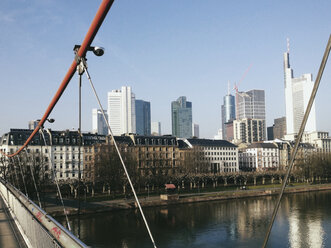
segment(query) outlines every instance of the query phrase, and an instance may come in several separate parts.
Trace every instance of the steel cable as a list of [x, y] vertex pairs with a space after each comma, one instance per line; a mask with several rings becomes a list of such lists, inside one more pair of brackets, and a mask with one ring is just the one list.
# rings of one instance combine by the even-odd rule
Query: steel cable
[[[42, 208], [40, 197], [36, 182], [35, 177], [34, 167], [33, 163], [31, 163], [30, 168], [30, 172], [32, 176], [32, 178], [36, 192], [37, 197], [40, 209], [41, 208]], [[28, 161], [28, 154], [26, 149], [25, 147], [26, 158]]]
[[148, 224], [138, 198], [135, 191], [134, 187], [132, 183], [125, 164], [124, 162], [121, 154], [118, 147], [108, 121], [104, 113], [104, 110], [98, 96], [88, 71], [83, 57], [81, 63], [82, 63], [88, 79], [97, 101], [102, 113], [103, 117], [105, 121], [109, 132], [120, 160], [124, 170], [134, 196], [140, 212], [151, 240], [154, 247], [155, 248], [157, 247], [154, 240]]
[[[54, 179], [56, 183], [57, 188], [59, 195], [60, 200], [63, 207], [63, 209], [65, 216], [67, 224], [68, 229], [71, 233], [71, 228], [65, 207], [62, 196], [58, 181], [57, 175], [55, 170], [54, 168], [54, 164], [50, 154], [50, 151], [48, 154], [49, 160], [51, 164], [51, 170], [53, 174]], [[47, 145], [47, 144], [43, 130], [43, 128], [42, 128], [40, 133], [42, 134], [42, 137], [44, 141], [46, 147]]]
[[25, 180], [25, 176], [24, 178], [21, 162], [19, 156], [17, 156], [18, 163], [19, 165], [22, 178], [23, 184], [25, 190], [25, 194], [28, 198], [28, 193]]

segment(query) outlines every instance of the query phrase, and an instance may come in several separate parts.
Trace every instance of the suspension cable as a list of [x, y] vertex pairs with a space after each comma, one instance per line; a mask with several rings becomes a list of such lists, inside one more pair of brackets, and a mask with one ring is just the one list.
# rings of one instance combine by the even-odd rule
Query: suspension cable
[[17, 187], [21, 192], [20, 182], [19, 184], [18, 176], [16, 170], [15, 162], [13, 158], [14, 157], [10, 157], [13, 167], [15, 175], [17, 186]]
[[25, 176], [24, 178], [21, 162], [19, 156], [17, 156], [17, 158], [20, 169], [21, 174], [24, 187], [25, 191], [25, 194], [28, 198], [28, 193], [25, 180]]
[[125, 164], [121, 154], [118, 147], [117, 142], [116, 142], [108, 121], [104, 113], [104, 110], [100, 101], [98, 95], [92, 82], [91, 78], [87, 69], [86, 62], [84, 58], [81, 58], [81, 63], [82, 63], [88, 79], [97, 101], [102, 113], [104, 119], [106, 123], [113, 142], [124, 170], [129, 183], [133, 193], [140, 212], [144, 221], [146, 227], [151, 240], [153, 244], [154, 248], [156, 248], [156, 245], [151, 232], [140, 203], [135, 191], [134, 187], [132, 183]]
[[[36, 192], [39, 205], [40, 208], [42, 208], [40, 197], [36, 182], [35, 177], [35, 172], [33, 163], [31, 163], [29, 167], [30, 167], [30, 172], [32, 176], [32, 178]], [[28, 155], [27, 150], [25, 147], [26, 158], [28, 161]]]
[[282, 197], [289, 177], [291, 171], [294, 163], [295, 157], [297, 153], [298, 149], [307, 121], [318, 89], [323, 72], [328, 58], [331, 47], [331, 35], [330, 35], [324, 54], [318, 73], [316, 79], [308, 104], [305, 113], [304, 117], [302, 121], [298, 135], [295, 144], [293, 152], [291, 155], [290, 165], [289, 166], [285, 177], [282, 183], [281, 191], [280, 191], [276, 205], [274, 209], [272, 217], [270, 222], [268, 228], [264, 241], [263, 246], [263, 248], [265, 248], [267, 244], [275, 218], [277, 214]]
[[[52, 158], [50, 154], [50, 152], [46, 153], [48, 154], [49, 160], [51, 164], [51, 170], [53, 174], [53, 176], [55, 180], [59, 196], [61, 203], [63, 207], [64, 214], [66, 219], [68, 229], [71, 233], [71, 228], [69, 222], [69, 221], [63, 200], [61, 192], [59, 185], [59, 184], [56, 172], [54, 168], [54, 164]], [[47, 144], [44, 133], [44, 130], [42, 126], [41, 131], [42, 137], [44, 141], [45, 145], [46, 147], [47, 145]]]

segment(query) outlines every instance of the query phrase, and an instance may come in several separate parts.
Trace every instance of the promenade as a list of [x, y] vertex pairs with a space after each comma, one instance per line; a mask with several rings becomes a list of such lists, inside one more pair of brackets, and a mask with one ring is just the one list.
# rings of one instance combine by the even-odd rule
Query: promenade
[[16, 225], [13, 219], [12, 219], [8, 209], [7, 210], [6, 206], [1, 197], [0, 198], [0, 247], [7, 248], [25, 248], [27, 247], [21, 235], [18, 230]]
[[[264, 186], [266, 187], [254, 189], [240, 190], [219, 191], [196, 193], [192, 193], [180, 194], [178, 199], [169, 201], [161, 200], [160, 196], [142, 197], [139, 198], [142, 207], [167, 206], [165, 205], [181, 204], [199, 202], [223, 200], [233, 200], [243, 198], [251, 197], [270, 196], [279, 194], [280, 189], [280, 185], [272, 187], [269, 185]], [[137, 208], [137, 207], [133, 198], [121, 199], [100, 201], [88, 202], [81, 201], [81, 207], [80, 214], [90, 214], [117, 210], [132, 209]], [[331, 190], [331, 184], [317, 184], [313, 185], [287, 186], [285, 193], [300, 193], [314, 191]], [[64, 214], [62, 206], [61, 207], [58, 201], [50, 197], [46, 199], [46, 212], [53, 216], [63, 216]], [[69, 199], [64, 199], [64, 202], [67, 214], [72, 215], [77, 213], [78, 205], [77, 200]]]

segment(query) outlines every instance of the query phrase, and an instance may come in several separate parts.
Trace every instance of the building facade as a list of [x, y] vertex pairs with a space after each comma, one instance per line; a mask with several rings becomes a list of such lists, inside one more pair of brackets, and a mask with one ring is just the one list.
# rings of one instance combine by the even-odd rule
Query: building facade
[[328, 132], [314, 131], [316, 132], [306, 132], [304, 133], [302, 138], [302, 142], [311, 144], [311, 145], [315, 147], [316, 151], [316, 152], [320, 153], [329, 154], [331, 153], [331, 139]]
[[274, 144], [270, 143], [265, 143], [259, 142], [261, 143], [254, 143], [250, 145], [246, 148], [241, 150], [239, 153], [239, 166], [240, 170], [247, 171], [256, 171], [271, 170], [275, 170], [279, 169], [279, 151], [278, 147]]
[[180, 166], [178, 148], [178, 144], [175, 136], [151, 136], [129, 135], [132, 140], [135, 148], [135, 156], [137, 160], [137, 168], [140, 174], [145, 176], [162, 174], [163, 175], [173, 175]]
[[180, 96], [177, 100], [172, 102], [171, 106], [172, 116], [172, 135], [176, 136], [178, 138], [191, 138], [192, 136], [192, 103], [188, 101], [187, 100], [185, 96]]
[[245, 119], [238, 120], [234, 120], [233, 123], [234, 142], [235, 144], [244, 143], [252, 143], [256, 142], [263, 141], [266, 139], [266, 133], [265, 120], [263, 119], [257, 119], [243, 118]]
[[108, 117], [110, 126], [114, 135], [120, 135], [126, 133], [136, 133], [136, 124], [135, 101], [135, 96], [132, 92], [131, 87], [127, 86], [123, 86], [120, 90], [114, 90], [108, 93]]
[[231, 172], [235, 172], [239, 171], [238, 156], [238, 147], [235, 145], [225, 140], [198, 139], [195, 138], [191, 139], [183, 139], [187, 147], [183, 146], [182, 148], [194, 149], [195, 154], [193, 161], [187, 161], [196, 168], [192, 168], [193, 172], [200, 173], [216, 173]]
[[[102, 112], [101, 109], [92, 109], [92, 133], [93, 133], [101, 135], [107, 135], [108, 133], [108, 128]], [[108, 115], [106, 110], [103, 110], [103, 111], [105, 115], [106, 119], [108, 119]]]
[[[24, 160], [27, 157], [28, 164], [36, 165], [40, 168], [42, 175], [51, 180], [54, 180], [54, 174], [52, 168], [59, 180], [78, 179], [79, 165], [80, 164], [81, 177], [85, 176], [85, 168], [84, 164], [85, 150], [89, 151], [93, 144], [98, 143], [104, 143], [107, 136], [88, 133], [83, 133], [82, 138], [80, 143], [80, 134], [76, 131], [71, 131], [67, 130], [63, 131], [55, 131], [48, 129], [44, 129], [43, 133], [46, 141], [46, 144], [41, 133], [37, 133], [30, 142], [26, 152], [22, 151], [20, 154]], [[11, 129], [9, 133], [4, 134], [1, 138], [1, 145], [0, 150], [4, 153], [11, 154], [17, 151], [24, 143], [34, 130], [26, 129]], [[92, 159], [92, 156], [87, 158]]]
[[151, 135], [151, 111], [150, 102], [145, 101], [141, 100], [135, 100], [136, 123], [136, 133], [140, 135]]

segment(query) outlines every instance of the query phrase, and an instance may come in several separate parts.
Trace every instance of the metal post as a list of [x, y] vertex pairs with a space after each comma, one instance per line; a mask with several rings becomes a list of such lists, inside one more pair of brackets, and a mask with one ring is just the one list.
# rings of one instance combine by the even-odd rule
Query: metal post
[[79, 125], [78, 129], [79, 139], [79, 143], [78, 162], [79, 163], [78, 168], [78, 209], [77, 213], [78, 217], [78, 238], [80, 238], [80, 210], [81, 206], [80, 197], [80, 193], [81, 175], [81, 151], [82, 143], [81, 124], [81, 94], [82, 78], [82, 74], [84, 71], [83, 69], [81, 72], [80, 67], [80, 63], [77, 67], [77, 71], [79, 76]]

